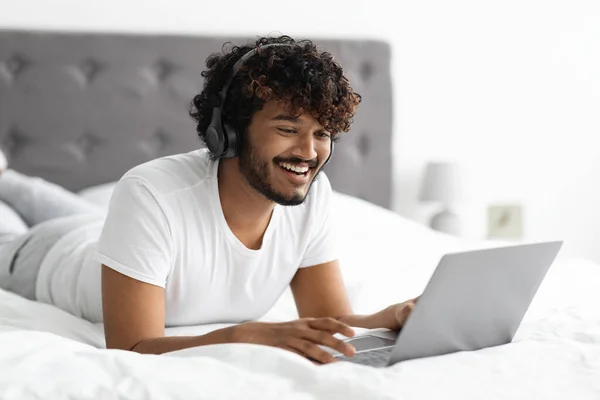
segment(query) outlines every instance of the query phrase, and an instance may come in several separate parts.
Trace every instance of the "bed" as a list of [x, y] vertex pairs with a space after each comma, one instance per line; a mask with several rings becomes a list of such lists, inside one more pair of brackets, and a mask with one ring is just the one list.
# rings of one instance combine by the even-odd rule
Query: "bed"
[[[404, 362], [383, 370], [346, 363], [318, 366], [289, 352], [263, 346], [232, 344], [200, 347], [158, 356], [105, 349], [102, 326], [82, 320], [53, 307], [0, 290], [0, 398], [141, 398], [146, 399], [235, 398], [269, 398], [419, 399], [440, 398], [463, 399], [549, 398], [599, 399], [600, 391], [600, 267], [592, 261], [558, 257], [536, 296], [511, 345]], [[236, 38], [90, 33], [0, 31], [0, 142], [15, 169], [58, 183], [105, 208], [114, 182], [130, 167], [155, 157], [185, 151], [199, 146], [191, 119], [186, 117], [188, 100], [203, 85], [198, 76], [207, 55], [219, 50], [224, 40], [240, 41], [248, 38]], [[462, 239], [438, 233], [390, 211], [392, 187], [392, 134], [390, 46], [377, 40], [317, 40], [319, 44], [340, 60], [363, 101], [351, 133], [341, 141], [326, 171], [334, 189], [334, 214], [338, 225], [342, 271], [355, 312], [366, 313], [419, 294], [443, 253], [501, 245], [493, 242]], [[271, 321], [290, 320], [297, 316], [289, 290], [262, 320]], [[168, 328], [167, 335], [201, 334], [224, 325]]]

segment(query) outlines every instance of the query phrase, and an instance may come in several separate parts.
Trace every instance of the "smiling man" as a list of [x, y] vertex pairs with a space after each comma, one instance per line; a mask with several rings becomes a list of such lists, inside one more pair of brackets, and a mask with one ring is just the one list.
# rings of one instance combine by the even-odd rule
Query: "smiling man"
[[[283, 37], [263, 38], [250, 45], [234, 46], [230, 51], [214, 54], [207, 61], [204, 90], [193, 99], [190, 113], [197, 124], [198, 135], [208, 148], [149, 161], [128, 171], [116, 185], [97, 245], [89, 250], [79, 271], [57, 266], [40, 268], [37, 294], [71, 312], [97, 322], [104, 321], [107, 347], [146, 353], [162, 353], [201, 345], [235, 342], [256, 343], [283, 348], [324, 364], [335, 360], [317, 345], [326, 345], [351, 357], [355, 349], [333, 336], [336, 332], [352, 337], [352, 327], [399, 329], [412, 309], [415, 300], [393, 305], [373, 315], [354, 315], [341, 276], [331, 215], [331, 186], [322, 169], [331, 156], [335, 139], [348, 130], [361, 98], [351, 87], [340, 66], [328, 53], [319, 51], [312, 42]], [[268, 312], [288, 286], [292, 289], [300, 319], [282, 323], [251, 322]], [[225, 322], [239, 323], [201, 336], [164, 337], [165, 326], [195, 325]], [[57, 279], [69, 275], [75, 289], [64, 294], [65, 279]]]

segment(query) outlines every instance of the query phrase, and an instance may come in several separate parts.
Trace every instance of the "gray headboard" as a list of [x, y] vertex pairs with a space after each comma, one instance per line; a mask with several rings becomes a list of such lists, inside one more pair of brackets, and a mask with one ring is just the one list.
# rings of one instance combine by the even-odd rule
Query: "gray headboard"
[[[13, 168], [27, 174], [39, 176], [74, 190], [119, 179], [122, 174], [135, 165], [160, 156], [189, 151], [199, 146], [193, 122], [187, 115], [189, 100], [202, 89], [201, 71], [205, 68], [205, 60], [211, 53], [220, 51], [224, 41], [248, 42], [249, 38], [93, 33], [79, 33], [0, 30], [0, 145], [7, 155]], [[341, 140], [326, 171], [335, 190], [362, 198], [389, 208], [391, 200], [391, 154], [392, 118], [390, 60], [390, 48], [387, 43], [373, 40], [314, 40], [321, 48], [333, 54], [341, 63], [352, 85], [363, 97], [351, 132]]]

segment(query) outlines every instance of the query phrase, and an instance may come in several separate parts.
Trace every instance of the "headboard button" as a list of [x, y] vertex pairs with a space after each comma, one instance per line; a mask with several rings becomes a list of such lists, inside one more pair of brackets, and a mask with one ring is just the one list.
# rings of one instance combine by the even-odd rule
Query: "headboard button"
[[153, 64], [149, 68], [149, 77], [157, 84], [161, 84], [165, 82], [178, 68], [175, 64], [163, 59], [159, 59]]
[[24, 148], [29, 145], [32, 140], [31, 138], [18, 128], [13, 126], [9, 130], [7, 134], [2, 141], [2, 146], [4, 151], [9, 158], [11, 158], [19, 153]]
[[76, 143], [83, 153], [87, 156], [93, 152], [95, 148], [104, 141], [100, 138], [90, 133], [87, 132], [82, 135], [76, 139]]
[[156, 157], [171, 144], [171, 140], [169, 136], [166, 132], [161, 129], [159, 129], [147, 139], [139, 143], [139, 148], [143, 151], [150, 157]]
[[74, 155], [78, 162], [83, 162], [94, 152], [96, 148], [104, 142], [103, 139], [91, 133], [87, 132], [77, 138], [66, 146], [70, 153]]
[[359, 68], [359, 73], [361, 77], [363, 82], [368, 82], [372, 76], [374, 72], [374, 68], [372, 64], [369, 62], [363, 62]]
[[0, 63], [0, 74], [2, 74], [8, 82], [12, 82], [27, 68], [31, 65], [31, 61], [25, 57], [18, 54], [14, 54], [4, 61]]
[[97, 76], [103, 68], [101, 63], [93, 59], [88, 58], [84, 60], [72, 69], [75, 78], [83, 87], [89, 85]]

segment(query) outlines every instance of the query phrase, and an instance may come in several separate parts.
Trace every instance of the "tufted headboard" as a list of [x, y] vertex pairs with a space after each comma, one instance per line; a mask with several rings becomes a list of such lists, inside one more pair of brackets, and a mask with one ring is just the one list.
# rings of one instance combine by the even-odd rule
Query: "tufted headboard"
[[[27, 174], [39, 176], [75, 191], [93, 185], [116, 180], [132, 166], [157, 157], [192, 150], [200, 145], [192, 119], [187, 115], [189, 100], [202, 89], [201, 71], [205, 68], [205, 60], [211, 53], [220, 51], [224, 42], [245, 43], [252, 39], [226, 37], [90, 33], [79, 33], [0, 30], [0, 145], [6, 153], [13, 168]], [[335, 190], [365, 199], [388, 208], [391, 200], [391, 137], [392, 122], [390, 48], [387, 43], [371, 40], [314, 40], [321, 48], [333, 54], [341, 62], [353, 88], [364, 97], [350, 133], [342, 138], [326, 171]]]

